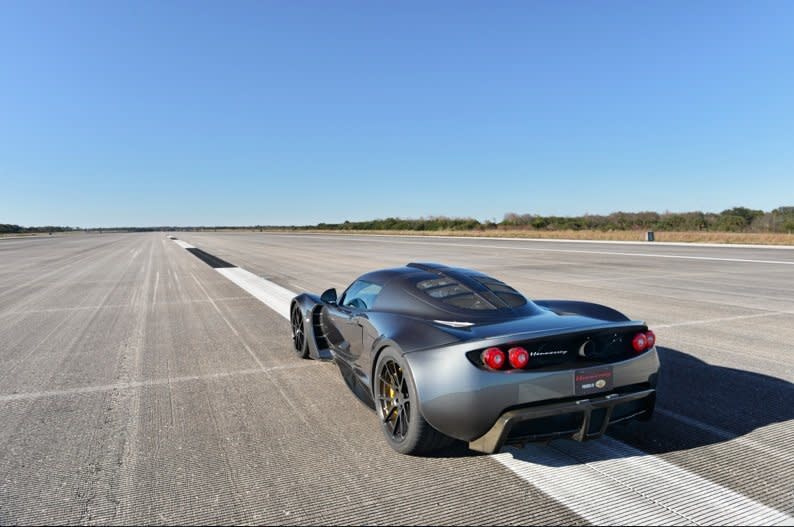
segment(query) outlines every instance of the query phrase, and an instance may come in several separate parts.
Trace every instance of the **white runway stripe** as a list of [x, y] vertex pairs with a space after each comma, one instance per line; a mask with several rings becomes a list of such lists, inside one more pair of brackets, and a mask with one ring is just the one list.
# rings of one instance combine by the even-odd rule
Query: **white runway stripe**
[[0, 395], [0, 402], [10, 402], [43, 398], [79, 395], [119, 390], [126, 390], [144, 387], [169, 386], [174, 384], [198, 381], [223, 379], [231, 377], [267, 374], [274, 371], [296, 369], [307, 367], [317, 363], [310, 362], [298, 363], [300, 364], [271, 366], [266, 368], [255, 368], [208, 374], [165, 378], [100, 385], [77, 387], [58, 390], [7, 394]]
[[[794, 265], [794, 261], [789, 261], [706, 256], [675, 254], [649, 253], [597, 250], [573, 249], [559, 249], [544, 247], [532, 247], [521, 245], [499, 245], [463, 243], [450, 243], [441, 244], [440, 247], [456, 247], [475, 248], [483, 250], [513, 250], [548, 253], [594, 254], [598, 255], [672, 259], [742, 263], [754, 263], [774, 265]], [[413, 239], [409, 241], [405, 239], [386, 240], [386, 243], [413, 245], [439, 245], [431, 240]], [[384, 239], [367, 239], [370, 235], [344, 238], [351, 241], [384, 243]], [[285, 236], [301, 236], [308, 237], [312, 235], [281, 235]], [[320, 235], [315, 237], [322, 238]]]
[[717, 323], [740, 320], [788, 315], [794, 314], [794, 311], [778, 311], [774, 312], [757, 313], [748, 315], [741, 315], [726, 317], [698, 320], [686, 321], [661, 325], [654, 325], [654, 329], [671, 328], [694, 325]]
[[[489, 236], [421, 235], [401, 234], [360, 234], [356, 237], [393, 238], [438, 239], [461, 240], [507, 241], [572, 244], [633, 245], [649, 247], [655, 246], [719, 248], [724, 249], [742, 249], [746, 248], [753, 249], [794, 250], [794, 246], [788, 245], [747, 244], [733, 243], [676, 242], [616, 240], [585, 240], [523, 237]], [[272, 231], [265, 234], [287, 237], [308, 237], [319, 238], [333, 236], [349, 236], [349, 234], [329, 232], [323, 233], [287, 234], [277, 231]]]
[[631, 524], [636, 525], [794, 525], [794, 519], [787, 515], [701, 477], [682, 468], [608, 437], [587, 443], [577, 443], [569, 441], [557, 441], [548, 446], [531, 445], [519, 450], [510, 449], [493, 457], [516, 474], [587, 520], [597, 525]]
[[191, 248], [195, 248], [194, 246], [188, 243], [181, 240], [174, 240], [176, 244], [186, 249]]
[[244, 269], [235, 267], [237, 268], [219, 268], [215, 270], [227, 278], [284, 317], [289, 319], [289, 313], [290, 303], [296, 294], [279, 285], [264, 279]]
[[493, 246], [456, 243], [451, 245], [461, 247], [492, 249], [519, 250], [541, 252], [572, 253], [577, 253], [620, 256], [651, 258], [678, 259], [686, 260], [709, 261], [744, 263], [754, 263], [774, 265], [794, 265], [794, 261], [765, 260], [755, 259], [702, 256], [688, 255], [677, 255], [654, 253], [643, 253], [608, 251], [563, 249], [554, 249], [531, 247]]
[[745, 436], [737, 437], [737, 435], [719, 427], [708, 424], [657, 406], [655, 413], [681, 422], [688, 426], [694, 427], [707, 432], [726, 441], [734, 441], [749, 449], [753, 449], [764, 453], [769, 456], [775, 457], [794, 466], [794, 455], [789, 452], [785, 447], [781, 449], [770, 446], [751, 439]]
[[[549, 446], [528, 446], [522, 449], [511, 449], [491, 457], [523, 479], [593, 524], [671, 525], [712, 524], [735, 525], [794, 525], [793, 518], [668, 462], [611, 438], [605, 437], [595, 441], [584, 443], [556, 441]], [[296, 293], [241, 268], [221, 268], [216, 270], [288, 320], [290, 302]]]

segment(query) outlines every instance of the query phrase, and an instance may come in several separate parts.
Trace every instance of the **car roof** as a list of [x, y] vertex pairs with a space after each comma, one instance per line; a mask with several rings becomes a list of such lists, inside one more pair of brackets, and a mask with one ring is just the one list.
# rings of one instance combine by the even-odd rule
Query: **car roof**
[[[373, 309], [444, 320], [469, 321], [480, 321], [497, 320], [535, 314], [543, 311], [523, 295], [517, 292], [526, 302], [517, 306], [509, 305], [476, 279], [487, 279], [499, 281], [478, 271], [435, 263], [410, 263], [405, 266], [374, 271], [363, 275], [358, 279], [380, 285], [382, 289], [375, 301]], [[466, 288], [468, 292], [482, 298], [489, 304], [494, 305], [493, 309], [470, 309], [453, 305], [440, 298], [435, 298], [416, 286], [421, 282], [441, 278], [447, 279]]]

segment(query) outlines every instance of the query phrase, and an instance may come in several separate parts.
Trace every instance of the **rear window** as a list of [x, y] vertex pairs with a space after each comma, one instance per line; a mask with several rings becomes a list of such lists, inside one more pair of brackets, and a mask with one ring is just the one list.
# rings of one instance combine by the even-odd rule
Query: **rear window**
[[448, 304], [461, 308], [475, 310], [491, 310], [495, 309], [495, 306], [476, 295], [472, 293], [468, 293], [446, 298], [444, 301]]
[[445, 298], [462, 294], [470, 293], [470, 290], [458, 284], [453, 285], [449, 285], [430, 289], [425, 292], [432, 297], [437, 298]]
[[527, 303], [526, 298], [516, 290], [503, 282], [488, 276], [474, 276], [472, 277], [495, 294], [500, 299], [506, 303], [510, 308], [519, 307]]
[[421, 281], [417, 283], [417, 287], [422, 290], [426, 290], [449, 285], [455, 285], [458, 283], [456, 281], [448, 278], [436, 278], [438, 279], [433, 279]]
[[495, 309], [495, 306], [455, 280], [447, 277], [427, 280], [417, 282], [417, 288], [423, 291], [424, 293], [433, 298], [455, 307], [474, 310], [490, 310]]

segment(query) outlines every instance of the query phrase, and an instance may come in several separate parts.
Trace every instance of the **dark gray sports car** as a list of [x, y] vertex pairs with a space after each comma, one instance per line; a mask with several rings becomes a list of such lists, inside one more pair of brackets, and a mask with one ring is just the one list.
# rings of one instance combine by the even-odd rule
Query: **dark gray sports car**
[[411, 263], [404, 267], [375, 271], [361, 276], [338, 298], [335, 289], [326, 290], [321, 297], [304, 293], [292, 299], [291, 320], [295, 351], [303, 358], [334, 359], [352, 391], [378, 412], [386, 439], [395, 450], [408, 454], [423, 454], [441, 447], [455, 439], [468, 442], [470, 449], [488, 453], [498, 452], [503, 445], [565, 437], [581, 441], [601, 436], [610, 424], [635, 418], [648, 419], [653, 411], [659, 364], [654, 335], [643, 322], [631, 320], [614, 309], [592, 303], [555, 300], [529, 300], [516, 290], [497, 279], [475, 271], [426, 263]]

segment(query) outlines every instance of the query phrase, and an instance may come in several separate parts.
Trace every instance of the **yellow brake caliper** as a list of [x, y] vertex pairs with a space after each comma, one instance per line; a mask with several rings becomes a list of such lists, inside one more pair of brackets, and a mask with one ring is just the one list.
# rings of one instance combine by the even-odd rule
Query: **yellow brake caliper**
[[394, 420], [396, 420], [399, 412], [399, 408], [395, 409], [397, 405], [395, 399], [397, 394], [390, 383], [388, 386], [388, 395], [390, 399], [390, 403], [391, 405], [389, 409], [388, 408], [388, 413], [391, 413], [394, 409]]
[[[396, 402], [394, 401], [395, 397], [395, 393], [396, 393], [391, 385], [389, 385], [389, 395], [391, 407], [389, 409], [390, 414], [392, 410], [396, 406]], [[397, 409], [394, 413], [394, 418], [396, 419], [397, 414], [399, 410]]]

